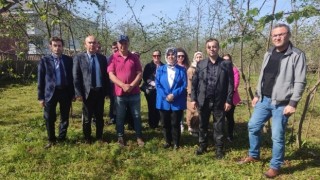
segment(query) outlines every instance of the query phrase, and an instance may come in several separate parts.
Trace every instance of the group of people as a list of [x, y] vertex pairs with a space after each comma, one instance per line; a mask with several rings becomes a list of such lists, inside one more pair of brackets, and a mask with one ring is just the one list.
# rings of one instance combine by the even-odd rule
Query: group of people
[[[110, 109], [115, 120], [119, 146], [125, 146], [124, 127], [127, 111], [131, 115], [138, 145], [143, 146], [141, 122], [141, 104], [140, 89], [144, 92], [148, 106], [148, 122], [150, 128], [158, 128], [161, 121], [165, 143], [162, 148], [179, 149], [185, 109], [188, 132], [197, 134], [199, 138], [199, 145], [195, 152], [196, 156], [207, 152], [208, 144], [208, 129], [210, 116], [213, 115], [213, 133], [216, 159], [222, 159], [224, 155], [224, 147], [225, 139], [231, 142], [234, 140], [234, 111], [236, 106], [240, 101], [238, 90], [240, 77], [239, 71], [232, 63], [231, 54], [219, 55], [220, 46], [218, 39], [210, 38], [205, 43], [207, 58], [204, 58], [203, 52], [196, 52], [191, 65], [185, 49], [169, 47], [165, 52], [165, 63], [161, 62], [161, 50], [152, 51], [152, 61], [143, 68], [138, 55], [129, 51], [129, 38], [125, 35], [121, 35], [113, 46], [117, 50], [108, 58], [98, 53], [97, 42], [94, 36], [88, 36], [85, 40], [86, 52], [77, 54], [73, 59], [63, 54], [63, 40], [56, 37], [51, 38], [50, 42], [51, 54], [44, 57], [40, 60], [38, 71], [38, 99], [44, 108], [44, 114], [49, 142], [45, 148], [51, 147], [57, 140], [63, 141], [66, 137], [69, 121], [68, 119], [72, 100], [78, 100], [83, 102], [82, 112], [83, 116], [82, 122], [84, 138], [87, 143], [92, 143], [91, 128], [92, 117], [96, 119], [96, 140], [104, 142], [102, 137], [104, 124], [103, 115], [105, 96], [112, 98], [114, 108]], [[250, 147], [248, 156], [240, 160], [239, 164], [253, 163], [260, 160], [260, 132], [265, 122], [272, 117], [272, 138], [273, 142], [272, 157], [269, 170], [264, 174], [267, 178], [273, 178], [277, 176], [284, 160], [285, 144], [285, 131], [289, 116], [293, 114], [305, 88], [306, 80], [306, 61], [304, 53], [292, 45], [290, 41], [291, 34], [290, 29], [286, 24], [278, 24], [273, 27], [271, 34], [274, 47], [265, 54], [258, 82], [255, 96], [252, 102], [254, 110], [248, 125]], [[59, 137], [55, 136], [54, 124], [56, 119], [56, 107], [58, 102], [60, 106], [60, 118]], [[227, 136], [224, 135], [225, 119], [227, 119]], [[144, 81], [140, 88], [140, 80]]]

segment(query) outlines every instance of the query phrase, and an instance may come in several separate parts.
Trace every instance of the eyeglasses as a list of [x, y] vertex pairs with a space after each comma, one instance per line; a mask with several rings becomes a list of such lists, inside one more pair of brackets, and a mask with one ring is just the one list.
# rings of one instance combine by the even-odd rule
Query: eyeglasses
[[168, 53], [167, 56], [174, 56], [176, 55], [172, 53]]
[[151, 55], [154, 57], [161, 57], [161, 55]]
[[207, 49], [212, 49], [219, 48], [217, 46], [207, 46]]
[[186, 56], [184, 55], [177, 55], [178, 58], [184, 58]]
[[284, 33], [276, 34], [271, 35], [272, 38], [275, 38], [279, 36], [279, 37], [283, 37], [287, 34], [289, 33], [287, 32]]

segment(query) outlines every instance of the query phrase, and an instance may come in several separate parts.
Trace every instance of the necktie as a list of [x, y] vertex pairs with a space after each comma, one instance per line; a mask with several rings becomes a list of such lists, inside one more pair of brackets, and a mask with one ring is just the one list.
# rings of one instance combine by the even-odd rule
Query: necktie
[[91, 55], [92, 64], [91, 71], [91, 83], [92, 87], [96, 87], [96, 71], [95, 60], [94, 55]]
[[61, 82], [61, 86], [66, 86], [67, 85], [67, 81], [66, 78], [65, 73], [62, 62], [62, 59], [58, 59], [59, 65], [60, 74]]

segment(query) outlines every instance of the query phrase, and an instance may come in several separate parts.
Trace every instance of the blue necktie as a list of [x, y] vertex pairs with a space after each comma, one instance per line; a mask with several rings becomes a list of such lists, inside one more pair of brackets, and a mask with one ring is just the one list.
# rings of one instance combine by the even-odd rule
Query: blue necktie
[[61, 80], [61, 86], [66, 86], [67, 85], [67, 81], [66, 78], [65, 73], [62, 62], [62, 59], [58, 59], [59, 63], [60, 76]]
[[95, 60], [94, 55], [91, 55], [92, 64], [91, 71], [91, 83], [92, 87], [94, 87], [95, 89], [96, 85], [96, 71]]

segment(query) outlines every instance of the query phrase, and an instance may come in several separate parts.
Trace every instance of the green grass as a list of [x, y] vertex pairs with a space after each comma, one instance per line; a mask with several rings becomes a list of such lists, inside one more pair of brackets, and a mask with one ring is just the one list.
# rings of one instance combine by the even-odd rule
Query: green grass
[[[37, 92], [35, 83], [21, 85], [17, 84], [1, 84], [0, 86], [0, 153], [0, 179], [263, 179], [262, 175], [268, 168], [271, 155], [271, 145], [270, 134], [264, 134], [261, 155], [262, 161], [254, 164], [240, 166], [235, 162], [247, 154], [248, 146], [247, 128], [246, 127], [249, 114], [245, 105], [237, 106], [236, 111], [236, 142], [226, 144], [226, 157], [222, 160], [214, 160], [214, 147], [210, 139], [209, 152], [201, 156], [195, 156], [194, 151], [197, 147], [197, 138], [191, 136], [187, 133], [183, 133], [181, 141], [182, 146], [178, 151], [162, 149], [163, 137], [160, 130], [152, 130], [147, 127], [147, 108], [145, 99], [142, 95], [142, 108], [143, 131], [146, 144], [143, 148], [137, 146], [133, 131], [126, 130], [127, 147], [121, 148], [117, 145], [114, 125], [105, 126], [104, 135], [109, 144], [101, 144], [97, 142], [90, 145], [84, 144], [80, 118], [81, 110], [81, 102], [73, 102], [73, 116], [70, 120], [70, 126], [68, 130], [68, 142], [58, 144], [47, 150], [43, 148], [46, 143], [47, 136], [43, 116], [43, 110], [37, 102]], [[300, 112], [290, 120], [288, 127], [286, 153], [286, 162], [278, 179], [320, 179], [320, 142], [319, 138], [320, 130], [319, 115], [318, 110], [320, 105], [316, 105], [315, 113], [309, 115], [304, 125], [304, 132], [303, 137], [305, 141], [303, 148], [298, 150], [294, 141]], [[106, 100], [105, 114], [108, 114], [108, 100]], [[105, 121], [110, 120], [105, 116]], [[93, 135], [96, 128], [93, 127]]]

